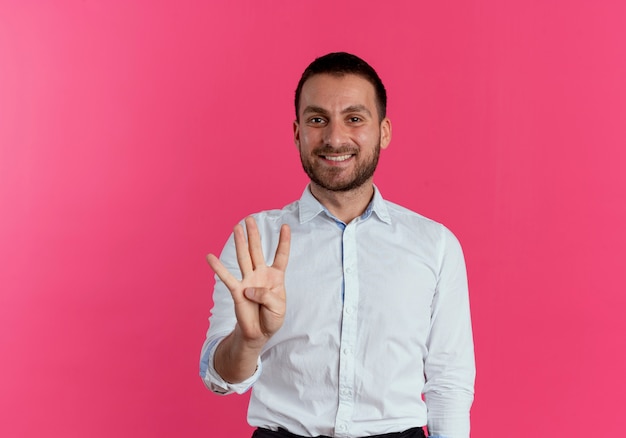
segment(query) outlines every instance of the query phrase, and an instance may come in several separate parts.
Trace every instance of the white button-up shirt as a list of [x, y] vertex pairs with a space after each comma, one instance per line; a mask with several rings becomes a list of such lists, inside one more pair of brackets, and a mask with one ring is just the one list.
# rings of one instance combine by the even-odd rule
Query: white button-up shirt
[[[465, 263], [459, 242], [447, 228], [414, 212], [384, 200], [377, 189], [366, 212], [347, 225], [336, 219], [315, 199], [307, 187], [301, 199], [280, 210], [267, 211], [255, 215], [267, 264], [271, 265], [281, 225], [286, 222], [291, 228], [291, 250], [286, 275], [287, 310], [283, 326], [263, 348], [255, 374], [240, 384], [229, 384], [218, 375], [213, 366], [213, 354], [218, 343], [233, 330], [236, 322], [231, 294], [216, 276], [210, 325], [201, 355], [200, 374], [208, 388], [218, 393], [244, 392], [252, 387], [248, 416], [249, 425], [276, 430], [280, 427], [298, 435], [313, 436], [356, 437], [400, 431], [427, 424], [431, 434], [454, 438], [469, 437], [469, 413], [473, 398], [475, 370]], [[221, 255], [222, 262], [235, 276], [239, 274], [232, 234]]]

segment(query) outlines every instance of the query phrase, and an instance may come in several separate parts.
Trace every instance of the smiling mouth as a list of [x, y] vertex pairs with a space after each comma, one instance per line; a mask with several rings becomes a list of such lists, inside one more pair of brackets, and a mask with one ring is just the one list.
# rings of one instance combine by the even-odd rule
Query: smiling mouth
[[347, 155], [333, 156], [322, 156], [327, 160], [337, 162], [341, 162], [346, 160], [352, 157], [352, 154], [345, 154]]

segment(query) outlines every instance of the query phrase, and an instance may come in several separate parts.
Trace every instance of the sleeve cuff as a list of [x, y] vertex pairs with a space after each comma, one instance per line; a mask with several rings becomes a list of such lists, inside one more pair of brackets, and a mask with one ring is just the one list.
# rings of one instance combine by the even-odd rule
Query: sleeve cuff
[[262, 363], [260, 357], [257, 360], [257, 367], [253, 375], [241, 382], [237, 383], [230, 383], [224, 380], [217, 372], [214, 367], [214, 355], [218, 344], [224, 338], [220, 338], [211, 342], [203, 358], [205, 367], [201, 367], [201, 376], [206, 387], [213, 392], [218, 394], [225, 395], [235, 393], [242, 394], [248, 391], [261, 375], [262, 369]]

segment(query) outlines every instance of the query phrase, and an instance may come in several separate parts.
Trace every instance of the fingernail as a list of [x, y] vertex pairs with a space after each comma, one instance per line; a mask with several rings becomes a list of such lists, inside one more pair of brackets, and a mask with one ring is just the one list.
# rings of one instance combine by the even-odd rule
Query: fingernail
[[255, 294], [255, 289], [253, 288], [249, 288], [245, 289], [244, 293], [247, 298], [253, 298]]

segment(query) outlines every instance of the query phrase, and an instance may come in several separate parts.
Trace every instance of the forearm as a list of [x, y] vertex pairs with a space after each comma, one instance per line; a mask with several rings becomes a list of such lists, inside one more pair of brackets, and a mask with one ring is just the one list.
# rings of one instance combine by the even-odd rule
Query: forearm
[[252, 376], [256, 370], [258, 360], [262, 347], [259, 343], [252, 344], [246, 341], [242, 338], [238, 324], [235, 329], [226, 337], [219, 344], [216, 349], [214, 357], [214, 369], [225, 381], [234, 384], [242, 382]]

